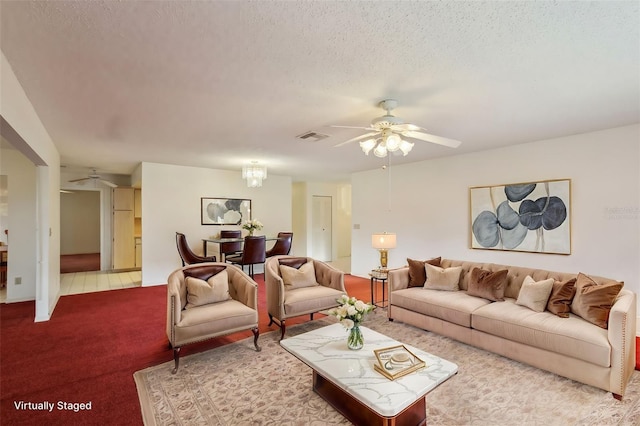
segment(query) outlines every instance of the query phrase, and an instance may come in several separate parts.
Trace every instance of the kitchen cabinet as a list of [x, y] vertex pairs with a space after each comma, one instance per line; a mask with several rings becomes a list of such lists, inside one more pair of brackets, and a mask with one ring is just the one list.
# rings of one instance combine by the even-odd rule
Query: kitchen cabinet
[[136, 267], [135, 249], [134, 224], [134, 188], [129, 188], [119, 187], [113, 189], [112, 194], [113, 217], [112, 226], [112, 232], [113, 236], [112, 245], [112, 269], [116, 270], [121, 269], [131, 269]]

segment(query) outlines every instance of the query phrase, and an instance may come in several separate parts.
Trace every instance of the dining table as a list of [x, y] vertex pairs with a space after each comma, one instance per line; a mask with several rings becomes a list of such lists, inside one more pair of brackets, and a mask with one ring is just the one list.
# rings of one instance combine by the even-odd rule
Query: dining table
[[[221, 255], [221, 261], [224, 262], [221, 254], [219, 248], [221, 243], [239, 243], [237, 242], [244, 243], [244, 236], [239, 238], [202, 238], [203, 244], [203, 252], [205, 257], [208, 257], [208, 244], [210, 243], [218, 245], [217, 253]], [[266, 237], [265, 240], [268, 241], [276, 241], [280, 239], [280, 238], [274, 236], [272, 237]]]

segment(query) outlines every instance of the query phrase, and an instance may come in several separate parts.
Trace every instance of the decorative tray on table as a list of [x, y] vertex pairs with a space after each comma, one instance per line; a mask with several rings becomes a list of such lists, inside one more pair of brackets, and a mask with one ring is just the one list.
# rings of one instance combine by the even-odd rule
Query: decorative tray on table
[[426, 363], [410, 351], [403, 345], [398, 345], [390, 347], [374, 350], [377, 361], [374, 365], [375, 370], [392, 380], [406, 375], [425, 367]]

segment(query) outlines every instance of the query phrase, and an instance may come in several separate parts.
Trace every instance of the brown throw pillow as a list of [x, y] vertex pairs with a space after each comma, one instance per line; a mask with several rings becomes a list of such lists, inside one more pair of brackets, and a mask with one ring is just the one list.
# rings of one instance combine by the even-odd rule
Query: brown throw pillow
[[507, 282], [508, 269], [493, 272], [479, 268], [473, 268], [471, 272], [467, 293], [471, 295], [494, 301], [504, 301], [504, 294]]
[[623, 286], [623, 282], [611, 281], [599, 285], [591, 278], [583, 273], [579, 273], [576, 282], [576, 293], [571, 306], [571, 311], [575, 314], [592, 323], [604, 329], [608, 329], [608, 320], [611, 308], [615, 301], [618, 294]]
[[429, 260], [424, 261], [414, 260], [407, 257], [407, 261], [409, 266], [409, 280], [408, 287], [423, 287], [425, 283], [427, 278], [425, 268], [425, 264], [431, 264], [429, 265], [440, 267], [441, 265], [441, 257], [437, 257]]
[[183, 271], [185, 277], [192, 277], [197, 278], [201, 280], [207, 281], [211, 277], [217, 274], [226, 269], [226, 266], [222, 265], [213, 265], [215, 266], [208, 265], [200, 266], [188, 268]]
[[293, 268], [298, 269], [303, 265], [307, 263], [308, 259], [305, 257], [286, 257], [284, 258], [280, 258], [279, 261], [279, 265], [285, 265]]
[[561, 318], [568, 318], [571, 310], [571, 305], [576, 292], [576, 278], [572, 278], [565, 281], [555, 281], [547, 305], [547, 310]]

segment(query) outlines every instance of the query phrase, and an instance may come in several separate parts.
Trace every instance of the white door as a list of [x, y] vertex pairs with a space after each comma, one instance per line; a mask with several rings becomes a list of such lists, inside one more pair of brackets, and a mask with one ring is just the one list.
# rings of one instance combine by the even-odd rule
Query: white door
[[311, 257], [323, 261], [332, 261], [332, 197], [328, 196], [313, 196], [312, 207], [312, 250]]

